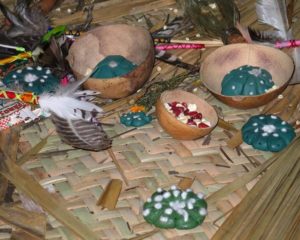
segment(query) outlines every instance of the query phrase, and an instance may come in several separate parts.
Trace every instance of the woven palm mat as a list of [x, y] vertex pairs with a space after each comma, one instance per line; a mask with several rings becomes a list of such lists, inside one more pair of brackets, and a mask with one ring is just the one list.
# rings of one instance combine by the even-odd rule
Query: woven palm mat
[[[37, 157], [23, 166], [31, 175], [53, 194], [62, 199], [68, 210], [73, 212], [81, 221], [85, 223], [103, 239], [127, 239], [151, 231], [154, 227], [144, 222], [142, 214], [142, 203], [159, 187], [166, 188], [178, 183], [182, 177], [196, 178], [191, 188], [196, 192], [204, 192], [207, 196], [255, 167], [248, 158], [255, 159], [259, 163], [264, 161], [268, 157], [246, 145], [242, 145], [244, 155], [226, 147], [227, 134], [221, 128], [216, 128], [209, 137], [204, 138], [194, 141], [181, 141], [175, 140], [162, 130], [156, 119], [152, 123], [114, 139], [112, 149], [115, 154], [129, 185], [123, 184], [123, 189], [115, 210], [109, 211], [96, 206], [97, 200], [110, 180], [111, 179], [123, 179], [107, 151], [97, 152], [91, 152], [71, 149], [55, 135], [50, 137], [47, 144]], [[216, 204], [208, 207], [208, 215], [203, 225], [192, 230], [188, 231], [162, 230], [148, 239], [179, 239], [181, 235], [186, 239], [210, 239], [223, 221], [226, 214], [245, 196], [252, 185], [251, 184], [235, 192]], [[46, 120], [23, 131], [20, 143], [20, 149], [25, 152], [55, 129], [51, 121]], [[224, 119], [234, 123], [238, 128], [251, 114], [255, 114], [258, 110], [235, 110], [224, 105], [202, 90], [198, 90], [196, 94], [209, 100], [211, 104], [221, 108]], [[46, 239], [76, 239], [68, 230], [49, 215]], [[111, 127], [105, 127], [106, 132], [111, 136], [119, 134], [129, 129], [118, 123]], [[0, 239], [7, 239], [8, 233], [2, 231]], [[2, 225], [2, 229], [10, 229], [10, 226]], [[111, 117], [117, 119], [116, 115]]]
[[[47, 144], [35, 158], [23, 165], [24, 169], [55, 196], [75, 215], [102, 239], [128, 239], [151, 231], [155, 228], [145, 222], [142, 215], [142, 204], [158, 187], [167, 188], [179, 182], [183, 177], [194, 178], [192, 189], [196, 192], [204, 192], [207, 196], [254, 168], [253, 163], [260, 164], [270, 157], [269, 153], [257, 151], [244, 143], [241, 147], [242, 151], [232, 150], [225, 146], [229, 135], [222, 129], [217, 127], [209, 136], [195, 141], [180, 141], [172, 139], [168, 134], [164, 132], [156, 120], [151, 123], [114, 139], [112, 149], [122, 170], [121, 175], [106, 150], [98, 153], [74, 149], [65, 144], [54, 134], [49, 137]], [[203, 224], [195, 229], [187, 231], [162, 230], [147, 239], [169, 239], [196, 239], [203, 240], [210, 239], [232, 209], [236, 206], [256, 182], [252, 182], [213, 205], [208, 206], [208, 215]], [[216, 107], [220, 116], [240, 128], [250, 116], [259, 113], [259, 109], [249, 110], [236, 110], [221, 103], [200, 87], [195, 87], [186, 82], [181, 88], [192, 90], [201, 97], [206, 99]], [[95, 204], [111, 179], [122, 179], [124, 174], [129, 185], [123, 184], [123, 188], [115, 210], [103, 210]], [[49, 119], [24, 130], [20, 142], [20, 150], [24, 153], [53, 131], [54, 127]], [[48, 216], [46, 239], [56, 240], [63, 239], [71, 240], [77, 239], [71, 232], [52, 217]], [[106, 121], [112, 123], [117, 123], [113, 126], [105, 126], [105, 131], [112, 137], [130, 130], [119, 123], [118, 113], [110, 116]], [[155, 66], [152, 79], [157, 78], [167, 79], [174, 74], [174, 69], [162, 63]], [[194, 51], [177, 51], [183, 60], [192, 64], [196, 62], [201, 52], [199, 49]], [[151, 6], [145, 5], [130, 9], [122, 8], [125, 14], [115, 13], [121, 17], [137, 12], [141, 18], [143, 12], [153, 10]], [[10, 239], [11, 227], [0, 221], [0, 239]], [[110, 21], [119, 22], [114, 20], [114, 15], [107, 17], [98, 13], [94, 22]], [[160, 1], [166, 8], [173, 5], [174, 1]], [[80, 14], [73, 14], [74, 19], [82, 19]], [[14, 199], [20, 199], [20, 195], [15, 191]], [[70, 17], [65, 20], [73, 21]], [[159, 1], [150, 1], [154, 4]]]

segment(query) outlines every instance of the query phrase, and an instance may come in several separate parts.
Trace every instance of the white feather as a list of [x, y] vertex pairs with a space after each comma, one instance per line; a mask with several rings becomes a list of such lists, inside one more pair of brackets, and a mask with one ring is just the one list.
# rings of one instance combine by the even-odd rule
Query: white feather
[[[94, 71], [91, 70], [89, 73], [80, 80], [68, 85], [69, 86], [63, 86], [57, 89], [56, 94], [42, 94], [39, 99], [39, 104], [41, 108], [45, 111], [51, 112], [55, 114], [64, 119], [71, 120], [81, 119], [88, 120], [80, 113], [76, 110], [81, 110], [89, 113], [94, 112], [101, 113], [102, 109], [94, 104], [89, 102], [82, 101], [75, 98], [80, 97], [80, 94], [84, 93], [84, 91], [80, 91], [76, 94], [77, 89], [86, 81], [90, 78]], [[91, 92], [85, 92], [90, 94]]]
[[102, 112], [102, 109], [94, 104], [89, 102], [81, 101], [69, 96], [59, 95], [54, 95], [44, 94], [40, 96], [39, 100], [39, 104], [43, 110], [54, 113], [60, 117], [66, 119], [73, 119], [71, 120], [79, 119], [83, 119], [81, 115], [81, 114], [76, 113], [76, 110], [81, 110], [89, 112], [95, 111], [99, 113]]
[[289, 31], [289, 25], [288, 21], [287, 12], [286, 0], [257, 0], [256, 3], [256, 11], [259, 21], [263, 23], [267, 24], [277, 29], [278, 35], [282, 40], [285, 40], [290, 39], [291, 35], [291, 31]]

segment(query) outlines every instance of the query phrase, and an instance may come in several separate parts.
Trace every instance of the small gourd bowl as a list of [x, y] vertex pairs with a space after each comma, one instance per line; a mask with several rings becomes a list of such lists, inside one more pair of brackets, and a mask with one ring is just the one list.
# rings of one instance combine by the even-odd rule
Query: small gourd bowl
[[[255, 108], [266, 104], [277, 97], [278, 95], [282, 93], [287, 86], [293, 74], [294, 68], [293, 60], [286, 54], [280, 50], [274, 48], [256, 44], [240, 43], [242, 44], [233, 44], [224, 46], [217, 49], [205, 58], [200, 69], [200, 76], [208, 90], [218, 99], [228, 105], [236, 108], [243, 109]], [[224, 77], [230, 71], [244, 65], [249, 65], [265, 69], [272, 75], [272, 79], [277, 88], [260, 95], [252, 96], [226, 96], [221, 94], [221, 84]]]
[[[163, 129], [170, 135], [175, 139], [184, 140], [192, 140], [200, 138], [210, 133], [214, 129], [218, 122], [218, 116], [214, 108], [208, 103], [197, 96], [193, 94], [179, 89], [176, 89], [171, 91], [166, 91], [162, 93], [156, 104], [156, 115], [159, 122]], [[167, 110], [164, 104], [174, 102], [174, 101], [190, 103], [197, 105], [197, 111], [202, 113], [203, 117], [211, 123], [211, 126], [207, 128], [201, 128], [190, 126], [180, 121], [171, 113]]]
[[133, 70], [125, 75], [111, 78], [89, 78], [84, 84], [84, 89], [96, 90], [101, 93], [101, 97], [106, 98], [116, 99], [128, 96], [136, 91], [143, 86], [150, 76], [154, 65], [154, 53], [153, 42], [150, 33], [145, 29], [141, 27], [127, 25], [125, 24], [111, 24], [113, 25], [108, 25], [97, 27], [81, 36], [72, 44], [67, 59], [76, 77], [80, 79], [87, 75], [89, 71], [93, 70], [97, 64], [107, 56], [116, 55], [121, 55], [131, 62], [137, 65]]

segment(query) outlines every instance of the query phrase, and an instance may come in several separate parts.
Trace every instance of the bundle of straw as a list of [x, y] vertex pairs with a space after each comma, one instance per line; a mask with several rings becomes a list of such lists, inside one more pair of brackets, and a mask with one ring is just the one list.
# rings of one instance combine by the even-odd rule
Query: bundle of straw
[[297, 138], [290, 146], [287, 150], [279, 154], [276, 160], [261, 178], [258, 182], [237, 207], [235, 207], [232, 213], [220, 228], [213, 238], [213, 240], [232, 240], [239, 239], [248, 240], [257, 239], [272, 240], [299, 239], [300, 233], [300, 220], [300, 153], [299, 149], [300, 145], [300, 138]]

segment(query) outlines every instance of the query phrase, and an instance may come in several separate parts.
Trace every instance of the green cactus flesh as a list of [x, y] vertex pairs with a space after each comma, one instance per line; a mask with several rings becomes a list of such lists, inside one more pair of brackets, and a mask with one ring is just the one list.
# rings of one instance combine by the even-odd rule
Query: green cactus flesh
[[32, 92], [36, 94], [41, 94], [45, 92], [50, 92], [55, 90], [59, 85], [60, 81], [57, 77], [53, 75], [50, 69], [39, 66], [34, 66], [32, 67], [28, 66], [22, 69], [17, 69], [9, 73], [3, 80], [4, 85], [9, 88], [14, 90], [18, 90]]
[[225, 76], [222, 82], [221, 87], [222, 87], [221, 92], [222, 95], [231, 96], [251, 96], [260, 95], [265, 93], [275, 85], [272, 79], [272, 75], [266, 70], [258, 67], [248, 66], [250, 65], [245, 65], [238, 68], [234, 69], [227, 74]]
[[252, 146], [256, 149], [266, 151], [277, 152], [285, 148], [293, 139], [296, 136], [294, 128], [289, 124], [278, 117], [274, 115], [265, 115], [261, 114], [261, 115], [252, 116], [242, 128], [242, 133], [243, 141]]
[[143, 214], [146, 221], [151, 224], [159, 228], [170, 229], [174, 228], [179, 229], [191, 229], [196, 227], [200, 225], [204, 220], [207, 213], [207, 204], [205, 200], [203, 194], [196, 194], [190, 189], [184, 191], [172, 186], [170, 190], [166, 191], [167, 190], [158, 189], [145, 203], [143, 209]]
[[123, 114], [120, 118], [120, 122], [126, 126], [139, 127], [143, 126], [151, 122], [152, 121], [152, 117], [150, 115], [146, 115], [146, 113], [144, 112], [130, 112]]

